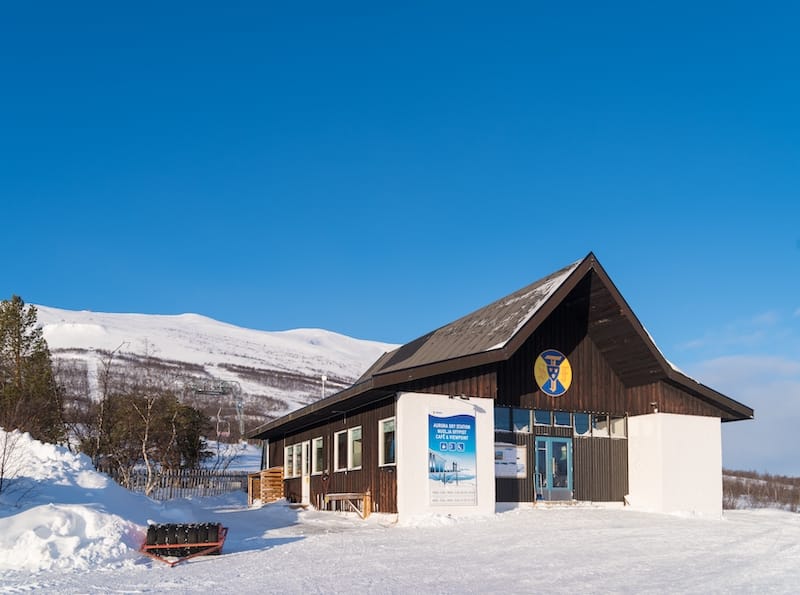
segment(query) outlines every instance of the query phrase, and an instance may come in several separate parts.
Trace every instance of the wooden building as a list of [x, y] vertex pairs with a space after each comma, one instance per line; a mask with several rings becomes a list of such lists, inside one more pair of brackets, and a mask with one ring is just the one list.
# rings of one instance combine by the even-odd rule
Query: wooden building
[[493, 514], [497, 502], [534, 502], [545, 500], [624, 502], [643, 509], [664, 511], [683, 510], [715, 514], [721, 511], [721, 423], [753, 418], [753, 410], [683, 374], [664, 357], [592, 253], [580, 260], [512, 294], [381, 356], [353, 386], [260, 427], [252, 436], [264, 440], [264, 467], [282, 467], [287, 498], [321, 507], [332, 494], [370, 494], [371, 510], [410, 516], [425, 514]]

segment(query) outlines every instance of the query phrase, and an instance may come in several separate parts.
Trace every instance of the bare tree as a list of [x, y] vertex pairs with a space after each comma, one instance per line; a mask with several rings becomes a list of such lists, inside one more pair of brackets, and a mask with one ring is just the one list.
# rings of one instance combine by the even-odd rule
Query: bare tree
[[9, 481], [14, 479], [19, 471], [20, 463], [18, 449], [18, 444], [20, 437], [20, 432], [10, 432], [0, 429], [0, 494], [6, 489]]
[[84, 447], [91, 456], [97, 468], [110, 470], [122, 485], [132, 488], [134, 476], [143, 473], [145, 493], [150, 494], [159, 483], [162, 473], [168, 469], [197, 466], [205, 455], [202, 433], [209, 429], [210, 423], [207, 417], [191, 407], [180, 403], [174, 391], [175, 382], [169, 372], [159, 367], [157, 360], [148, 353], [130, 359], [124, 364], [116, 361], [121, 346], [105, 359], [103, 373], [99, 383], [101, 397], [96, 407], [90, 441], [84, 441]]

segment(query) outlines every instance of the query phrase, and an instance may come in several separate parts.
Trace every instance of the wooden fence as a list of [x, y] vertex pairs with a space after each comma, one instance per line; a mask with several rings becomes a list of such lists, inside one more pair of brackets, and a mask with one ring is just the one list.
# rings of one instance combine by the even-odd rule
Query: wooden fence
[[[152, 499], [163, 500], [185, 497], [215, 496], [236, 491], [248, 491], [248, 472], [215, 471], [200, 469], [179, 469], [161, 471], [158, 476], [156, 485], [149, 495]], [[133, 491], [144, 493], [147, 485], [147, 475], [145, 470], [137, 470], [131, 475], [129, 483], [125, 481], [115, 469], [100, 469], [111, 476], [116, 482]]]

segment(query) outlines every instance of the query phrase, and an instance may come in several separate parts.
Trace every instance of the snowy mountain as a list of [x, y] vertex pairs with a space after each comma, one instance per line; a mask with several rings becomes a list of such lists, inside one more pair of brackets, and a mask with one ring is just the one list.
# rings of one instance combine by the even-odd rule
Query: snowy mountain
[[[395, 345], [357, 339], [320, 329], [302, 329], [274, 332], [246, 329], [195, 314], [168, 315], [121, 314], [66, 310], [36, 305], [43, 334], [53, 355], [59, 380], [73, 394], [87, 393], [93, 399], [99, 395], [98, 376], [109, 361], [114, 365], [133, 365], [148, 358], [156, 358], [159, 368], [169, 373], [180, 391], [186, 394], [200, 384], [222, 380], [241, 388], [247, 429], [319, 399], [323, 392], [327, 395], [350, 385], [378, 357]], [[230, 395], [205, 397], [206, 410], [215, 410], [217, 405], [223, 409], [222, 420], [235, 421], [235, 405]]]

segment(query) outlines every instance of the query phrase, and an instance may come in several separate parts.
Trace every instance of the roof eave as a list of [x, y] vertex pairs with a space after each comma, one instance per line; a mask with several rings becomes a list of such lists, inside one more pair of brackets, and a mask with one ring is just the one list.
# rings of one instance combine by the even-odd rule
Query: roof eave
[[754, 418], [754, 410], [751, 408], [687, 376], [674, 368], [670, 367], [667, 373], [668, 379], [694, 393], [724, 411], [730, 414], [728, 418], [723, 418], [722, 422], [748, 420]]
[[276, 433], [283, 427], [297, 421], [297, 420], [326, 409], [371, 390], [373, 387], [373, 379], [370, 378], [360, 383], [355, 384], [334, 394], [319, 400], [262, 425], [253, 430], [248, 434], [248, 438], [253, 439], [265, 439], [270, 434]]

